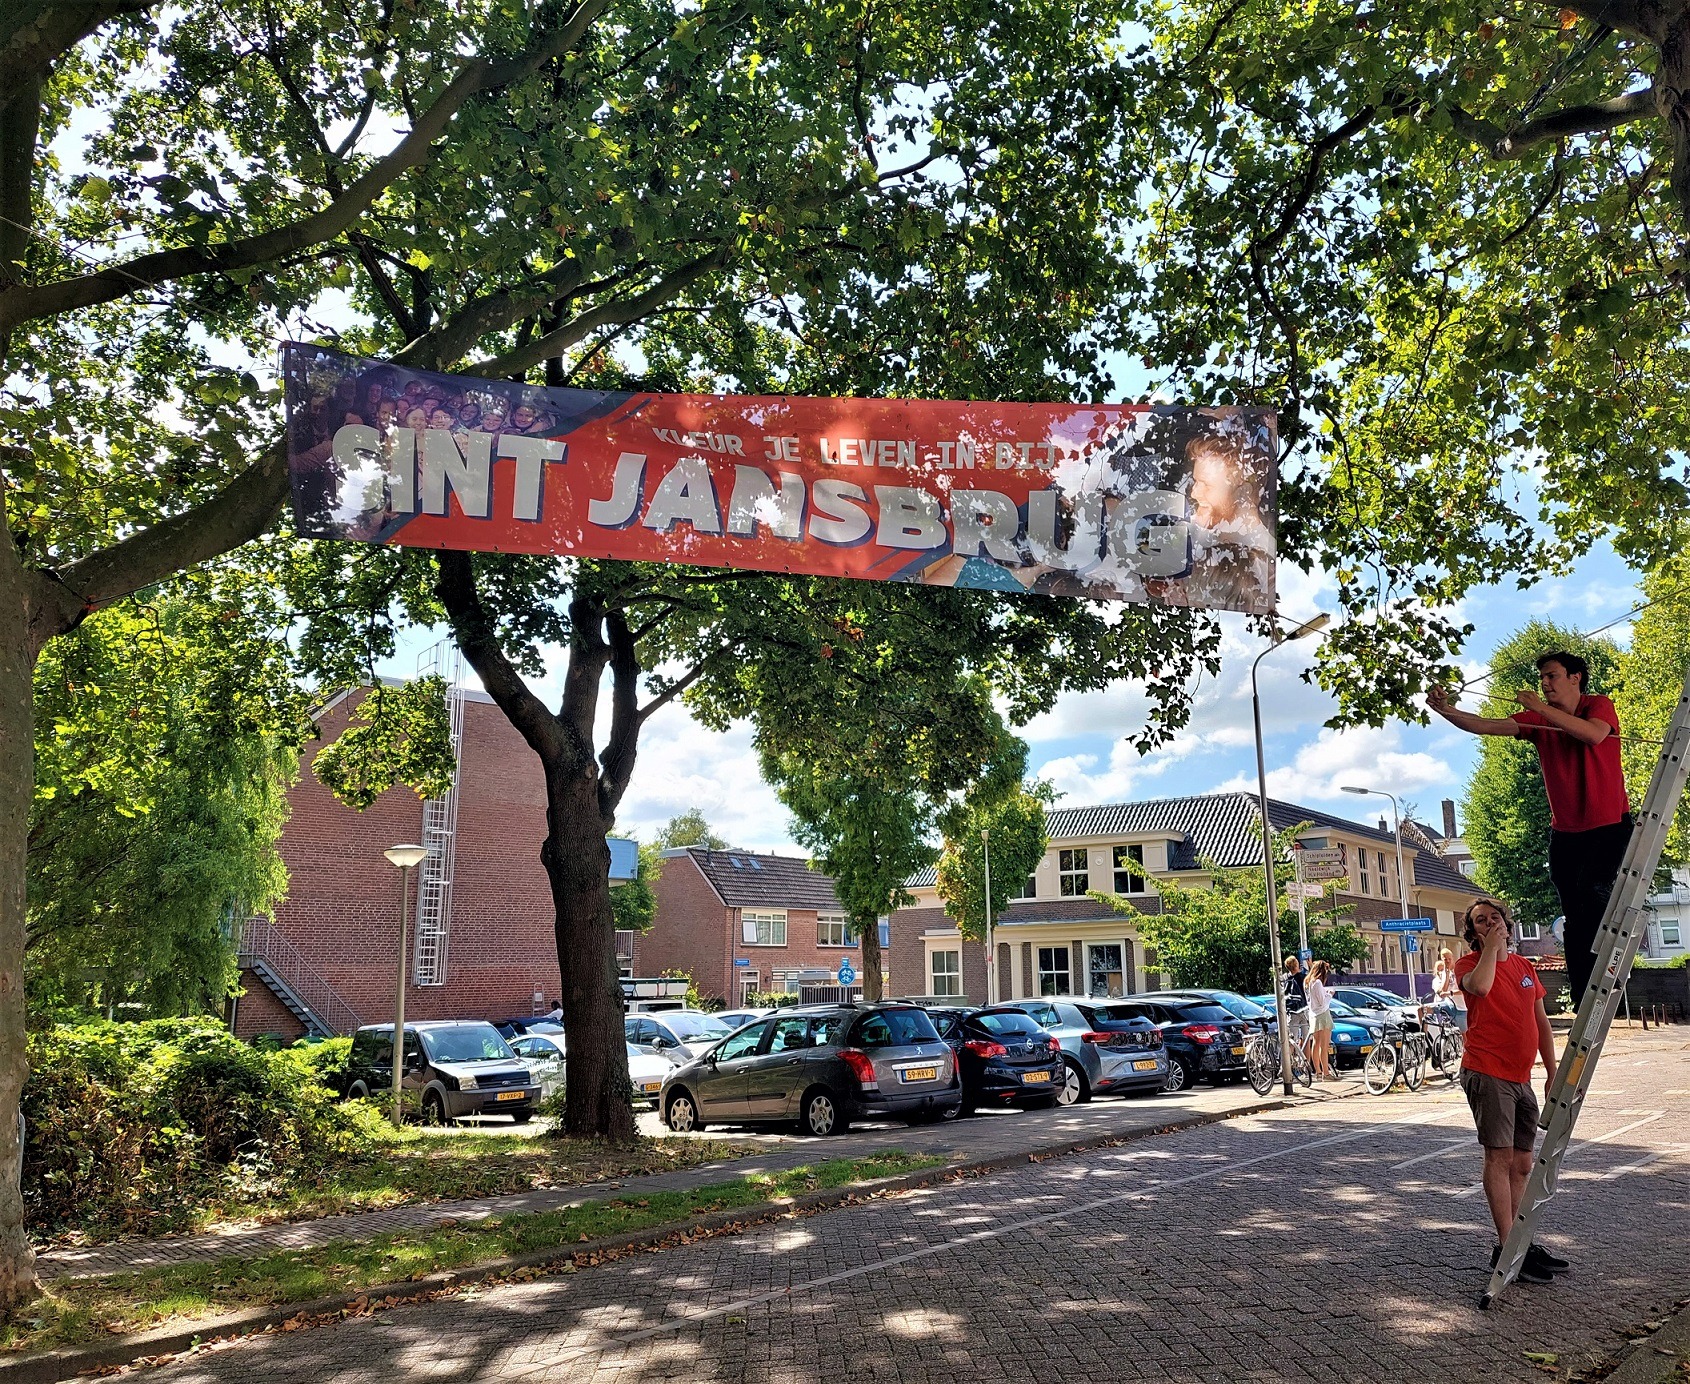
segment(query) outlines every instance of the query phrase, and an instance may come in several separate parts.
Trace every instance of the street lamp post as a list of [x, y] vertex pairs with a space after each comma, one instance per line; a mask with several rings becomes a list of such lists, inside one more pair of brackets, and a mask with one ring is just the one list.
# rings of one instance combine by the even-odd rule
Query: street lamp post
[[409, 892], [408, 880], [410, 871], [427, 856], [427, 847], [402, 843], [384, 851], [385, 858], [400, 869], [401, 877], [396, 996], [393, 1026], [391, 1114], [392, 1124], [398, 1129], [402, 1123], [400, 1098], [403, 1066], [403, 1037]]
[[1267, 913], [1277, 1021], [1281, 1048], [1281, 1071], [1284, 1095], [1293, 1095], [1293, 1076], [1290, 1055], [1290, 1039], [1285, 1000], [1281, 945], [1277, 917], [1277, 893], [1265, 774], [1265, 760], [1257, 672], [1261, 658], [1279, 646], [1320, 630], [1329, 622], [1330, 616], [1323, 613], [1302, 624], [1258, 654], [1251, 667], [1252, 707], [1257, 765]]
[[[1341, 786], [1344, 792], [1359, 795], [1383, 796], [1389, 798], [1393, 807], [1393, 820], [1395, 839], [1395, 850], [1398, 873], [1398, 892], [1402, 915], [1406, 919], [1408, 912], [1407, 888], [1402, 843], [1400, 807], [1396, 796], [1388, 792], [1355, 786]], [[1405, 982], [1408, 988], [1408, 997], [1412, 1002], [1418, 999], [1413, 971], [1409, 961], [1409, 954], [1405, 949], [1403, 953], [1405, 972]]]
[[989, 850], [989, 829], [983, 827], [980, 833], [983, 847], [985, 884], [985, 940], [987, 991], [987, 1005], [996, 1005], [998, 998], [998, 988], [995, 967], [995, 954], [993, 936], [993, 912], [991, 894], [991, 880]]

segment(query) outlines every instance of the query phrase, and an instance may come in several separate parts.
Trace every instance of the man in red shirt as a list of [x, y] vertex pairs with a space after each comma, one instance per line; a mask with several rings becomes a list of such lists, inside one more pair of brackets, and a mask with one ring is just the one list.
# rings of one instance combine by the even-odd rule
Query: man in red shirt
[[[1475, 1119], [1479, 1141], [1484, 1148], [1483, 1186], [1498, 1236], [1498, 1247], [1491, 1257], [1492, 1268], [1517, 1214], [1532, 1167], [1540, 1106], [1531, 1085], [1534, 1057], [1540, 1056], [1546, 1069], [1545, 1098], [1557, 1070], [1553, 1037], [1544, 1004], [1544, 990], [1529, 960], [1508, 951], [1513, 925], [1505, 904], [1482, 898], [1468, 907], [1462, 923], [1469, 953], [1456, 962], [1455, 973], [1465, 995], [1469, 1017], [1460, 1080]], [[1545, 1283], [1570, 1265], [1534, 1243], [1528, 1250], [1517, 1277], [1525, 1283]]]
[[1556, 650], [1537, 659], [1542, 695], [1523, 690], [1515, 698], [1523, 709], [1506, 718], [1483, 717], [1456, 710], [1444, 689], [1434, 687], [1428, 697], [1429, 708], [1460, 728], [1476, 734], [1517, 736], [1530, 740], [1538, 752], [1551, 813], [1548, 869], [1564, 911], [1564, 941], [1572, 1002], [1580, 1005], [1594, 964], [1593, 945], [1630, 837], [1632, 822], [1621, 762], [1618, 718], [1609, 698], [1587, 693], [1588, 664], [1578, 655]]

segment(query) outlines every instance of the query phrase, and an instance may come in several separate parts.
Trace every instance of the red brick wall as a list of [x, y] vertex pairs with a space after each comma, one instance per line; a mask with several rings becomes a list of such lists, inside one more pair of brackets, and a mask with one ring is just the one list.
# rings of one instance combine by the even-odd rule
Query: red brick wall
[[287, 1043], [304, 1035], [305, 1028], [261, 980], [251, 972], [242, 970], [240, 977], [241, 993], [236, 1006], [237, 1033], [246, 1038], [262, 1034], [276, 1034]]
[[703, 996], [716, 995], [738, 1002], [737, 988], [730, 983], [727, 944], [729, 912], [689, 855], [666, 856], [654, 888], [656, 907], [651, 927], [635, 939], [633, 970], [636, 977], [655, 977], [670, 969], [686, 973]]
[[[501, 1017], [530, 1014], [535, 990], [549, 1008], [559, 989], [552, 900], [538, 854], [545, 835], [544, 784], [538, 759], [495, 706], [472, 700], [466, 702], [458, 813], [453, 907], [445, 986], [408, 986], [406, 1004], [408, 1018]], [[398, 929], [399, 873], [381, 853], [392, 844], [422, 842], [422, 803], [410, 787], [392, 788], [361, 814], [341, 804], [317, 780], [307, 764], [290, 795], [291, 814], [280, 848], [291, 875], [287, 899], [276, 909], [275, 924], [365, 1023], [392, 1020]], [[237, 1010], [236, 1027], [241, 1035], [274, 1030], [274, 1024], [257, 1023], [267, 1012], [252, 996], [263, 984], [253, 981]], [[323, 741], [307, 752], [307, 759], [345, 728], [353, 703], [350, 698], [323, 718]], [[412, 917], [414, 925], [416, 871], [412, 871]]]

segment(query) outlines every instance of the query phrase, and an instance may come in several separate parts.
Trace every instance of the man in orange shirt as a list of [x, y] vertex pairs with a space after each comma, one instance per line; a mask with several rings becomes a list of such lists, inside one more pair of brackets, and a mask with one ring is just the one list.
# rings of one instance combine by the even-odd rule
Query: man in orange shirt
[[1433, 688], [1427, 699], [1429, 708], [1458, 727], [1475, 734], [1517, 736], [1529, 740], [1537, 750], [1552, 816], [1548, 868], [1565, 916], [1564, 939], [1571, 998], [1576, 1008], [1582, 1001], [1594, 964], [1593, 945], [1631, 835], [1632, 821], [1621, 762], [1619, 726], [1611, 700], [1587, 692], [1588, 666], [1582, 657], [1557, 650], [1537, 659], [1542, 695], [1523, 690], [1515, 696], [1522, 709], [1506, 718], [1481, 717], [1455, 709], [1443, 688]]
[[[1532, 1169], [1540, 1106], [1531, 1085], [1534, 1058], [1540, 1055], [1546, 1070], [1546, 1098], [1558, 1064], [1542, 986], [1530, 961], [1509, 951], [1513, 922], [1504, 903], [1482, 898], [1468, 907], [1462, 923], [1469, 953], [1456, 962], [1455, 973], [1466, 998], [1469, 1016], [1460, 1080], [1475, 1119], [1479, 1143], [1484, 1147], [1483, 1187], [1498, 1235], [1498, 1246], [1490, 1258], [1493, 1269], [1518, 1210]], [[1547, 1283], [1570, 1264], [1533, 1243], [1517, 1275], [1523, 1283]]]

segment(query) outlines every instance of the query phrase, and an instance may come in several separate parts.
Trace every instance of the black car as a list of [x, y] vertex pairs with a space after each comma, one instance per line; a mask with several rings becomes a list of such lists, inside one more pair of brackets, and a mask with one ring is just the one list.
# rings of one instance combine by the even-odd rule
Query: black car
[[956, 1054], [962, 1085], [961, 1115], [971, 1114], [980, 1105], [1021, 1105], [1043, 1109], [1057, 1104], [1066, 1070], [1059, 1041], [1020, 1009], [996, 1007], [970, 1011], [941, 1010], [934, 1013], [935, 1026]]
[[1110, 1007], [1143, 1017], [1161, 1029], [1170, 1060], [1165, 1090], [1178, 1091], [1204, 1077], [1215, 1083], [1247, 1079], [1246, 1040], [1253, 1027], [1223, 1006], [1192, 994], [1159, 992], [1112, 1001]]
[[[424, 1021], [404, 1025], [401, 1087], [419, 1095], [424, 1123], [438, 1124], [467, 1115], [510, 1114], [518, 1125], [530, 1121], [540, 1098], [539, 1083], [492, 1025], [484, 1021]], [[362, 1026], [353, 1036], [346, 1077], [346, 1094], [351, 1097], [379, 1095], [392, 1089], [393, 1024]]]
[[1171, 996], [1182, 996], [1217, 1004], [1245, 1022], [1248, 1027], [1277, 1033], [1277, 1020], [1272, 1004], [1259, 1003], [1255, 998], [1228, 990], [1193, 988], [1155, 992]]

